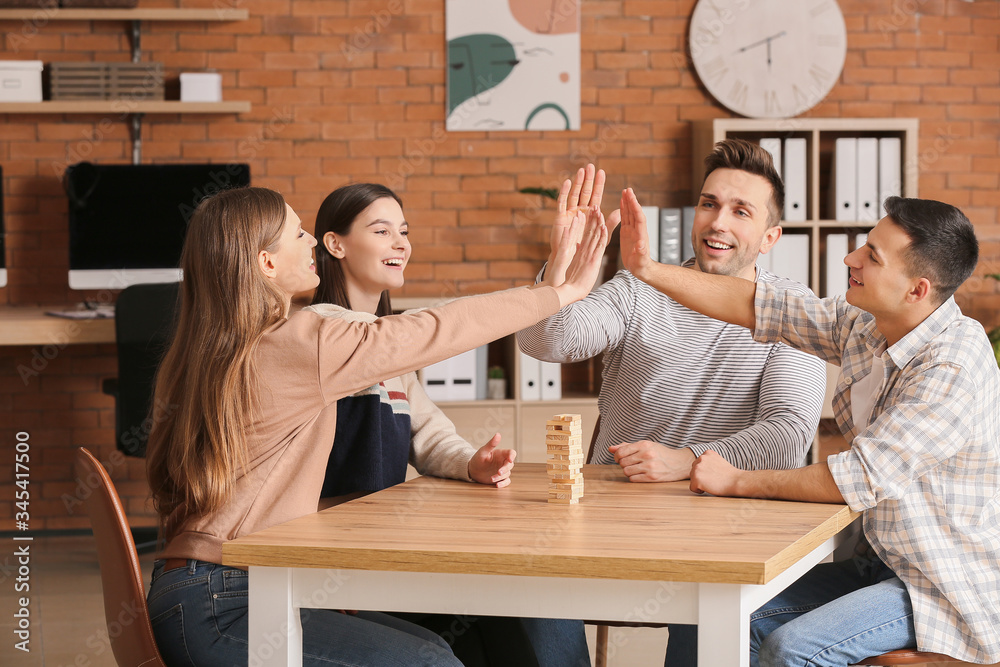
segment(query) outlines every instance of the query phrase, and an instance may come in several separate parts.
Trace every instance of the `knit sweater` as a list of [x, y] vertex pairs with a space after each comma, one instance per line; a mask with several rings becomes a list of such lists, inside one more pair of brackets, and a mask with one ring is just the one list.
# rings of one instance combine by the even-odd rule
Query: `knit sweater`
[[319, 496], [336, 431], [337, 401], [387, 378], [410, 372], [512, 333], [558, 311], [559, 297], [551, 287], [513, 289], [500, 293], [459, 299], [443, 306], [409, 314], [383, 317], [374, 322], [352, 322], [339, 318], [326, 318], [314, 312], [300, 311], [276, 323], [265, 332], [254, 353], [261, 385], [256, 396], [258, 407], [247, 438], [247, 469], [235, 480], [233, 493], [222, 507], [208, 514], [187, 516], [183, 506], [167, 519], [168, 543], [160, 558], [183, 558], [222, 563], [222, 543], [316, 511]]
[[[361, 492], [372, 492], [403, 482], [408, 461], [419, 473], [469, 481], [468, 464], [476, 449], [457, 434], [454, 425], [427, 395], [414, 372], [386, 380], [338, 401], [337, 429], [321, 495], [325, 498]], [[373, 314], [355, 311], [330, 304], [318, 304], [305, 309], [325, 316], [356, 322], [374, 322], [377, 318]]]

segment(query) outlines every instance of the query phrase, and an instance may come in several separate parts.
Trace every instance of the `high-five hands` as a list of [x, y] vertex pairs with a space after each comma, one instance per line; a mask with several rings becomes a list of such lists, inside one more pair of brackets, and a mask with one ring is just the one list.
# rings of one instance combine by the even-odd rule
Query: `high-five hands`
[[[564, 275], [558, 272], [566, 267], [553, 267], [561, 240], [566, 231], [571, 228], [573, 221], [579, 213], [589, 214], [589, 209], [596, 207], [599, 211], [602, 202], [606, 176], [604, 170], [596, 170], [594, 164], [589, 164], [584, 168], [580, 168], [572, 181], [567, 178], [563, 183], [559, 193], [557, 210], [550, 236], [550, 254], [546, 274], [547, 279], [552, 272], [551, 284], [560, 284], [564, 279]], [[573, 240], [579, 243], [582, 233], [582, 227]]]
[[[565, 227], [552, 261], [558, 267], [567, 266], [564, 271], [560, 269], [565, 278], [561, 284], [555, 282], [555, 272], [546, 271], [545, 280], [541, 283], [553, 286], [556, 290], [560, 300], [560, 308], [586, 297], [598, 277], [604, 252], [608, 242], [609, 233], [599, 208], [594, 207], [589, 212], [584, 223], [583, 213], [577, 213], [569, 227]], [[582, 226], [583, 231], [580, 243], [575, 243], [573, 237]]]
[[620, 213], [621, 219], [620, 242], [620, 250], [623, 265], [635, 276], [644, 280], [649, 269], [655, 264], [650, 256], [649, 241], [645, 215], [632, 189], [628, 188], [622, 192]]

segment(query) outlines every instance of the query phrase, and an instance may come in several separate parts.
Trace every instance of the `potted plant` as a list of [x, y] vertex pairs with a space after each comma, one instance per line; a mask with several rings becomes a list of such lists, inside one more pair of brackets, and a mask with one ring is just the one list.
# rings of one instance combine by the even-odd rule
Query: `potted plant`
[[502, 400], [506, 398], [506, 383], [504, 375], [504, 369], [500, 366], [492, 366], [488, 369], [487, 398], [494, 400]]

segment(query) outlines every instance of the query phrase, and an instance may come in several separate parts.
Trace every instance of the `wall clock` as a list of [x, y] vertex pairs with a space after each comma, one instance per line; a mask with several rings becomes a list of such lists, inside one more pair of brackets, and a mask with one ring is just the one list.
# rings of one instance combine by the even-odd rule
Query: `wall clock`
[[795, 116], [818, 104], [829, 92], [840, 77], [846, 54], [846, 25], [836, 0], [699, 0], [690, 20], [689, 46], [693, 64], [701, 80], [712, 96], [728, 109], [748, 117], [778, 118]]

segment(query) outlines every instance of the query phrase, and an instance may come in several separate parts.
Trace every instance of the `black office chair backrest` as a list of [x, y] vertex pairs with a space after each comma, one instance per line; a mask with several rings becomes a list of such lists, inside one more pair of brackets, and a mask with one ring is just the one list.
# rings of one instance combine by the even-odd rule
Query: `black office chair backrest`
[[169, 344], [174, 330], [177, 307], [179, 283], [131, 285], [121, 292], [116, 305], [115, 318], [119, 374], [116, 413], [116, 425], [118, 449], [131, 456], [144, 456], [149, 432], [155, 420], [167, 418], [169, 411], [152, 405], [153, 384], [157, 368]]

